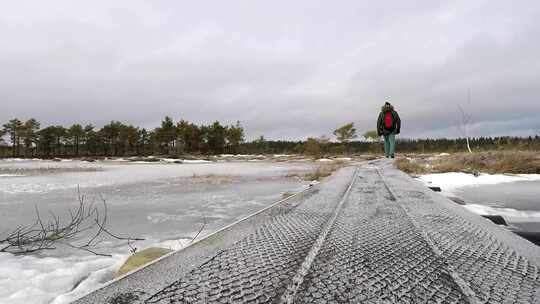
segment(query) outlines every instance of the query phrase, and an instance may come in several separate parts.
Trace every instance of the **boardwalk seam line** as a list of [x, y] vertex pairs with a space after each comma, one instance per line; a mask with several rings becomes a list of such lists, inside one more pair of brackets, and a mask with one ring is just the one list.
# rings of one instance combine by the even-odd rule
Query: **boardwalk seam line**
[[330, 231], [334, 225], [340, 213], [345, 202], [348, 198], [351, 190], [356, 181], [358, 174], [358, 166], [356, 166], [353, 175], [353, 177], [347, 189], [335, 209], [330, 219], [326, 223], [318, 237], [311, 248], [303, 262], [298, 269], [290, 284], [287, 287], [279, 303], [285, 303], [289, 304], [294, 303], [294, 298], [300, 287], [305, 277], [309, 271], [318, 253], [323, 246], [326, 239]]
[[471, 304], [480, 304], [481, 302], [477, 299], [476, 294], [471, 288], [468, 283], [464, 280], [450, 264], [446, 263], [446, 259], [444, 258], [442, 253], [435, 245], [427, 234], [412, 217], [407, 211], [399, 202], [398, 197], [394, 191], [390, 186], [387, 181], [384, 175], [377, 166], [376, 170], [393, 199], [410, 220], [413, 225], [417, 230], [422, 237], [426, 242], [435, 255], [444, 260], [448, 271], [448, 273], [461, 290]]

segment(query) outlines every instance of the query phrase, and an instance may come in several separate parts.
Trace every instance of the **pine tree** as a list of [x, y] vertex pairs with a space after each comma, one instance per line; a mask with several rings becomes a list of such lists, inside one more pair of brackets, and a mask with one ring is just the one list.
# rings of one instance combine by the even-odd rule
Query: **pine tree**
[[12, 156], [15, 157], [19, 156], [20, 140], [22, 131], [23, 123], [18, 119], [11, 119], [7, 123], [3, 125], [4, 132], [8, 134], [9, 134], [10, 139], [12, 146]]
[[35, 119], [32, 118], [28, 120], [22, 125], [21, 134], [21, 136], [23, 140], [25, 150], [23, 155], [28, 156], [25, 154], [27, 154], [29, 150], [33, 150], [33, 145], [36, 143], [37, 139], [37, 131], [38, 131], [40, 127], [40, 123]]
[[67, 131], [67, 137], [69, 138], [70, 142], [74, 147], [75, 149], [75, 156], [78, 157], [79, 155], [79, 148], [82, 140], [83, 141], [84, 141], [85, 131], [81, 125], [79, 124], [73, 124]]
[[341, 142], [342, 143], [346, 143], [350, 141], [352, 139], [357, 137], [356, 133], [356, 129], [354, 128], [354, 124], [355, 123], [351, 122], [335, 130], [334, 130], [333, 134], [336, 136], [337, 140]]

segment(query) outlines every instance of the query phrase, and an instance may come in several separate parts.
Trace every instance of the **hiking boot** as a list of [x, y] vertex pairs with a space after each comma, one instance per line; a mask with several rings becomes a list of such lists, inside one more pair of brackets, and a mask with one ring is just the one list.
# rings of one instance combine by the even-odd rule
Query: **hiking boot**
[[393, 160], [395, 158], [394, 154], [392, 154], [391, 157]]

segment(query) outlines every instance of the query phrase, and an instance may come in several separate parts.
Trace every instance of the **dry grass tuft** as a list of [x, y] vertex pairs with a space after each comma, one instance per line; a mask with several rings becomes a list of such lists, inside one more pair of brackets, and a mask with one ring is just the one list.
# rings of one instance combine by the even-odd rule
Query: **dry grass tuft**
[[289, 197], [294, 195], [294, 193], [292, 192], [287, 192], [289, 191], [282, 193], [282, 199], [285, 199]]
[[488, 173], [493, 174], [498, 173], [529, 174], [540, 173], [540, 160], [537, 153], [520, 151], [498, 151], [496, 152], [459, 153], [439, 159], [433, 163], [433, 171], [442, 173], [445, 172]]
[[187, 177], [186, 180], [191, 183], [198, 184], [209, 184], [216, 185], [227, 184], [231, 183], [235, 181], [235, 177], [231, 175], [225, 175], [205, 174], [201, 174], [193, 173], [192, 177]]
[[458, 153], [442, 157], [426, 157], [418, 155], [412, 159], [397, 159], [394, 164], [399, 169], [410, 174], [440, 173], [451, 172], [461, 172], [475, 174], [483, 173], [496, 174], [506, 173], [511, 174], [540, 174], [540, 156], [538, 153], [522, 151], [490, 151], [488, 152], [462, 153]]
[[191, 178], [196, 179], [204, 179], [218, 177], [214, 174], [206, 174], [202, 175], [197, 173], [193, 173]]
[[407, 158], [399, 158], [394, 161], [394, 164], [398, 169], [410, 174], [418, 175], [419, 174], [427, 173], [428, 170], [426, 166], [419, 163], [417, 161], [411, 160]]
[[334, 172], [342, 168], [347, 166], [351, 161], [340, 159], [336, 159], [330, 162], [326, 162], [319, 165], [311, 171], [306, 173], [306, 171], [292, 171], [287, 173], [284, 177], [291, 178], [297, 178], [301, 179], [305, 181], [317, 181], [325, 177], [330, 176]]
[[316, 168], [311, 172], [304, 175], [304, 180], [311, 181], [318, 181], [323, 178], [329, 176], [334, 172], [344, 167], [346, 163], [334, 163], [330, 164], [327, 164], [321, 165]]
[[284, 176], [287, 178], [295, 178], [295, 177], [299, 178], [304, 177], [302, 176], [304, 175], [299, 172], [289, 172]]

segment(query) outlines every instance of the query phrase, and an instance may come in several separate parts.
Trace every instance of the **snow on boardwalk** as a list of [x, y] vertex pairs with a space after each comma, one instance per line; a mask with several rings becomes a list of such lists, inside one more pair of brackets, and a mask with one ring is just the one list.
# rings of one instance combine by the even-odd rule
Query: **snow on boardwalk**
[[76, 303], [537, 303], [540, 299], [540, 281], [539, 277], [540, 251], [538, 247], [524, 240], [432, 192], [406, 175], [392, 168], [389, 162], [379, 161], [343, 169], [328, 180], [301, 194], [276, 204], [180, 251], [176, 252], [81, 299]]

